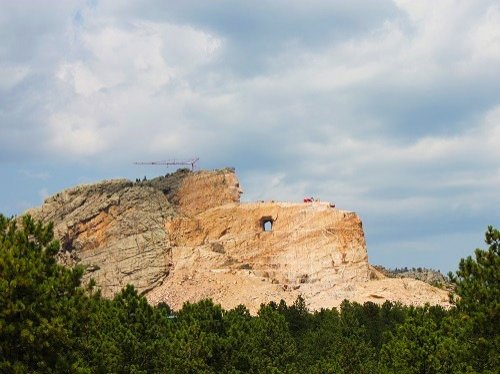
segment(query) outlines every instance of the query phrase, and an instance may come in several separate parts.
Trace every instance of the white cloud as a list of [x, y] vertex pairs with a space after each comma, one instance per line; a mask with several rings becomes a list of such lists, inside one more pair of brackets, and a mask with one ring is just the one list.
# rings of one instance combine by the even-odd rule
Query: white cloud
[[222, 45], [222, 40], [208, 33], [189, 26], [143, 21], [133, 21], [125, 27], [118, 25], [114, 25], [114, 20], [98, 18], [87, 24], [85, 28], [79, 31], [86, 54], [86, 58], [75, 63], [80, 67], [84, 66], [91, 72], [93, 81], [96, 76], [102, 87], [109, 88], [124, 86], [141, 86], [152, 91], [166, 85], [173, 79], [182, 79], [187, 75], [204, 64], [210, 62]]
[[20, 83], [27, 77], [30, 72], [30, 67], [21, 65], [19, 66], [4, 66], [0, 65], [0, 90], [9, 90], [11, 89]]
[[166, 23], [162, 24], [157, 23], [155, 24], [149, 23], [148, 26], [153, 27], [162, 35], [164, 42], [164, 55], [168, 63], [176, 67], [176, 69], [183, 71], [188, 71], [195, 68], [199, 68], [216, 58], [217, 54], [223, 46], [223, 39], [204, 31], [196, 29], [190, 26], [170, 24]]
[[100, 133], [98, 124], [95, 118], [90, 116], [84, 117], [79, 115], [65, 114], [54, 114], [49, 119], [49, 138], [47, 146], [47, 150], [49, 150], [67, 158], [68, 160], [73, 158], [73, 156], [90, 156], [95, 155], [107, 148], [106, 140]]
[[90, 55], [85, 63], [89, 65], [96, 75], [103, 81], [106, 88], [111, 88], [121, 85], [140, 84], [155, 87], [159, 87], [170, 82], [172, 72], [167, 66], [161, 54], [162, 42], [161, 38], [155, 31], [143, 26], [135, 26], [130, 30], [125, 30], [115, 27], [99, 27], [84, 32], [82, 38], [85, 46]]
[[202, 65], [210, 62], [221, 47], [223, 41], [210, 34], [188, 26], [142, 21], [134, 21], [125, 28], [106, 18], [97, 17], [78, 30], [83, 48], [80, 59], [63, 61], [56, 74], [61, 83], [77, 95], [63, 106], [55, 109], [50, 119], [50, 147], [57, 152], [62, 150], [68, 155], [96, 155], [100, 152], [117, 152], [126, 149], [145, 154], [154, 153], [176, 152], [191, 141], [193, 134], [192, 123], [184, 113], [205, 105], [206, 98], [208, 107], [221, 107], [225, 100], [200, 95], [191, 88], [190, 75], [195, 74]]
[[91, 72], [89, 68], [81, 62], [70, 64], [65, 64], [61, 65], [56, 75], [59, 79], [73, 87], [76, 93], [85, 96], [89, 96], [95, 93], [104, 87], [104, 86], [95, 75]]

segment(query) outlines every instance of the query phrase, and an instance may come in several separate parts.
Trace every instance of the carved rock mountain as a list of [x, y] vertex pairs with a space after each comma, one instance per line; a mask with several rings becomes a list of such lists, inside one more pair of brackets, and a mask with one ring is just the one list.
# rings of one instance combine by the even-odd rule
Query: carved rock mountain
[[59, 261], [69, 266], [80, 264], [86, 267], [85, 279], [94, 278], [104, 295], [110, 297], [128, 283], [132, 284], [153, 303], [165, 302], [175, 309], [180, 308], [184, 302], [211, 298], [227, 309], [243, 303], [254, 313], [262, 303], [283, 299], [291, 304], [301, 293], [311, 309], [337, 306], [345, 299], [361, 302], [370, 301], [379, 303], [390, 300], [419, 305], [425, 303], [447, 305], [447, 293], [418, 280], [387, 278], [369, 265], [362, 222], [355, 213], [338, 209], [322, 202], [295, 203], [275, 202], [240, 203], [241, 188], [233, 169], [193, 172], [184, 169], [150, 181], [134, 182], [126, 180], [114, 180], [74, 187], [48, 198], [42, 206], [28, 211], [33, 217], [54, 222], [56, 235], [61, 242]]

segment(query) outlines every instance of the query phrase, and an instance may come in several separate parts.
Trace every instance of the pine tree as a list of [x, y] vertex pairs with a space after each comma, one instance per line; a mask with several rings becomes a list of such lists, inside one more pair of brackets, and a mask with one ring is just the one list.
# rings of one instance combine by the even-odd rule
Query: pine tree
[[473, 356], [476, 360], [475, 370], [495, 372], [500, 367], [500, 246], [500, 231], [489, 226], [485, 236], [485, 241], [489, 246], [488, 250], [475, 249], [475, 260], [470, 256], [460, 261], [458, 270], [455, 275], [450, 272], [449, 277], [456, 286], [456, 295], [451, 298], [462, 318], [464, 324], [469, 323], [472, 335], [468, 337], [475, 347]]
[[59, 244], [54, 238], [52, 224], [44, 225], [41, 221], [36, 222], [29, 216], [22, 217], [21, 228], [14, 219], [8, 219], [0, 214], [0, 372], [49, 372], [84, 371], [85, 364], [78, 357], [78, 336], [83, 332], [86, 319], [87, 302], [83, 296], [84, 290], [79, 287], [83, 272], [81, 268], [68, 269], [57, 264], [55, 256], [59, 249]]

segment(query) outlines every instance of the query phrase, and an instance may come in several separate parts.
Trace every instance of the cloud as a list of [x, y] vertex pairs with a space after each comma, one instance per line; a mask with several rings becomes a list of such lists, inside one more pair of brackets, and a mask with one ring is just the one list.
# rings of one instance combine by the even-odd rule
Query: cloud
[[223, 43], [221, 39], [192, 27], [139, 21], [127, 24], [127, 28], [99, 18], [77, 26], [78, 39], [82, 41], [81, 57], [72, 61], [66, 61], [60, 64], [56, 74], [62, 88], [72, 99], [55, 110], [48, 121], [48, 139], [46, 149], [54, 153], [64, 151], [67, 157], [96, 156], [105, 152], [119, 152], [125, 147], [138, 155], [141, 150], [148, 149], [144, 153], [160, 154], [165, 149], [175, 152], [190, 142], [191, 124], [185, 113], [187, 107], [199, 105], [199, 94], [190, 87], [190, 75], [212, 60]]
[[80, 61], [75, 63], [61, 65], [56, 75], [60, 80], [73, 87], [74, 93], [87, 97], [97, 92], [104, 87], [103, 83], [93, 74], [91, 70]]
[[[95, 154], [94, 148], [104, 152], [130, 146], [131, 140], [155, 152], [169, 148], [183, 139], [182, 149], [200, 133], [212, 140], [210, 133], [223, 132], [225, 143], [237, 143], [240, 134], [247, 134], [272, 145], [279, 141], [273, 136], [288, 131], [301, 140], [362, 137], [391, 137], [408, 143], [430, 135], [449, 134], [464, 127], [498, 102], [496, 83], [489, 75], [498, 59], [491, 47], [482, 56], [476, 46], [493, 46], [497, 33], [498, 7], [486, 2], [479, 8], [468, 3], [442, 3], [438, 8], [432, 4], [407, 2], [385, 3], [368, 16], [369, 12], [358, 12], [359, 4], [326, 3], [320, 2], [306, 6], [297, 2], [283, 3], [244, 6], [221, 2], [221, 10], [188, 2], [145, 5], [133, 2], [127, 5], [101, 3], [91, 6], [76, 3], [58, 10], [74, 16], [72, 23], [62, 22], [53, 30], [65, 29], [61, 51], [50, 69], [55, 85], [46, 88], [47, 98], [33, 97], [45, 108], [36, 121], [46, 127], [47, 147], [81, 155], [81, 147], [62, 147], [57, 138], [54, 118], [92, 117], [97, 126], [83, 136], [88, 145], [89, 139], [100, 139], [96, 147], [90, 147], [89, 155]], [[257, 70], [249, 76], [234, 75], [240, 62], [234, 60], [236, 55], [249, 61]], [[267, 39], [271, 49], [264, 51], [248, 39]], [[250, 54], [266, 60], [265, 67], [258, 64]], [[311, 20], [320, 16], [320, 25], [311, 26]], [[311, 122], [313, 131], [306, 131], [305, 122]], [[244, 24], [257, 26], [250, 33]], [[208, 150], [210, 145], [196, 144]], [[342, 37], [329, 37], [338, 32]]]
[[48, 130], [50, 134], [50, 138], [48, 148], [53, 152], [64, 154], [68, 157], [73, 155], [78, 156], [85, 156], [98, 154], [107, 148], [106, 139], [101, 136], [99, 125], [94, 117], [90, 116], [83, 117], [79, 115], [64, 114], [54, 114], [49, 120], [49, 125]]
[[11, 90], [13, 88], [23, 81], [25, 77], [29, 74], [30, 70], [29, 67], [20, 65], [22, 66], [4, 67], [0, 66], [0, 90], [3, 91]]

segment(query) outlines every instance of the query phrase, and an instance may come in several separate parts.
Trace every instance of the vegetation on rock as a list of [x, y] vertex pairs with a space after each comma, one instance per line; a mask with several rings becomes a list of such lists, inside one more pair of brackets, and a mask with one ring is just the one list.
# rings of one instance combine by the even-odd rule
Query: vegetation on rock
[[441, 288], [450, 291], [454, 291], [454, 286], [449, 277], [443, 274], [438, 270], [431, 269], [419, 267], [415, 268], [416, 267], [408, 268], [409, 267], [391, 269], [380, 265], [374, 265], [373, 267], [387, 277], [392, 278], [410, 278], [423, 281], [435, 287]]

